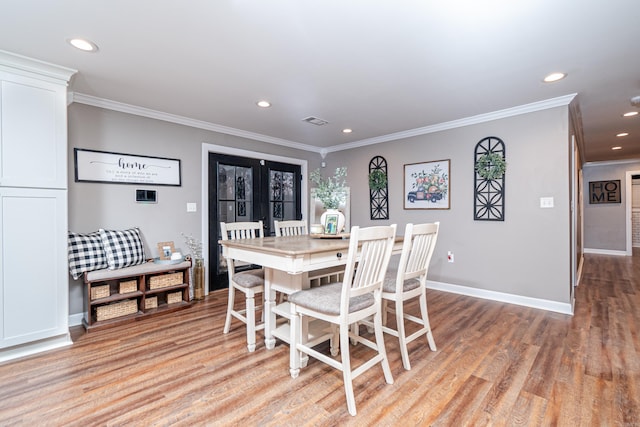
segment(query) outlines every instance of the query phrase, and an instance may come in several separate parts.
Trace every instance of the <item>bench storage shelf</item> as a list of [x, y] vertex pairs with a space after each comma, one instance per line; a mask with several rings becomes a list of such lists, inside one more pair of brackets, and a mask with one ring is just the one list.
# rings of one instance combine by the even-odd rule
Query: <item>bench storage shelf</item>
[[83, 323], [87, 331], [107, 328], [158, 314], [166, 313], [185, 308], [191, 305], [189, 297], [189, 282], [191, 261], [184, 261], [177, 264], [161, 264], [150, 262], [135, 266], [127, 267], [115, 270], [98, 270], [84, 273], [85, 291], [84, 289], [85, 309]]

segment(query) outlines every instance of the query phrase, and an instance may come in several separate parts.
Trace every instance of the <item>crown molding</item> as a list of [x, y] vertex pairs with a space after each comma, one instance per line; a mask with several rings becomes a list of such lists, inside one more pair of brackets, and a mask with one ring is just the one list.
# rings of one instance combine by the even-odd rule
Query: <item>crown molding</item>
[[322, 148], [293, 141], [286, 140], [243, 130], [172, 114], [119, 102], [75, 92], [71, 92], [70, 95], [70, 101], [129, 114], [130, 114], [164, 121], [210, 131], [236, 136], [268, 143], [311, 152], [320, 153]]
[[326, 152], [333, 152], [356, 148], [427, 134], [443, 131], [486, 122], [534, 112], [567, 105], [574, 99], [577, 93], [571, 94], [501, 110], [428, 126], [376, 137], [333, 146], [326, 148]]
[[66, 86], [77, 70], [34, 59], [3, 50], [0, 50], [0, 68], [8, 71], [29, 77], [33, 77], [59, 84], [61, 80]]
[[567, 105], [576, 97], [576, 93], [501, 110], [428, 126], [376, 137], [328, 147], [318, 147], [293, 141], [286, 140], [265, 135], [172, 114], [83, 94], [71, 92], [69, 96], [70, 101], [116, 111], [164, 121], [259, 141], [320, 154], [324, 158], [327, 153], [340, 151], [433, 133], [486, 122]]
[[583, 164], [583, 167], [608, 166], [613, 165], [619, 165], [623, 164], [638, 163], [640, 162], [640, 157], [635, 159], [614, 160], [608, 161], [595, 161], [587, 162]]

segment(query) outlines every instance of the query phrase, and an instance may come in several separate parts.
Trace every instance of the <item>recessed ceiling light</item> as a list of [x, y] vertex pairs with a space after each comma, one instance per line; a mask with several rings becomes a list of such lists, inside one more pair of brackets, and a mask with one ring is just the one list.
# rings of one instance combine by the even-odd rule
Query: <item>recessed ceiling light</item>
[[614, 147], [610, 148], [613, 150], [620, 150], [623, 148], [620, 146], [616, 146]]
[[68, 42], [70, 44], [74, 47], [83, 51], [90, 52], [95, 52], [99, 49], [98, 48], [96, 44], [88, 40], [79, 38], [72, 38], [74, 39], [69, 39]]
[[545, 83], [549, 83], [558, 81], [566, 77], [568, 75], [564, 73], [555, 72], [550, 74], [546, 76], [543, 80]]
[[352, 133], [352, 129], [348, 128], [346, 128], [341, 131], [346, 134], [351, 133]]
[[623, 133], [619, 133], [615, 136], [620, 137], [624, 137], [629, 135], [629, 133], [627, 132], [621, 132]]
[[624, 112], [623, 117], [630, 117], [638, 115], [638, 112], [636, 111], [633, 111], [625, 113]]
[[271, 106], [271, 105], [268, 101], [262, 100], [256, 103], [259, 107], [263, 108], [267, 108]]

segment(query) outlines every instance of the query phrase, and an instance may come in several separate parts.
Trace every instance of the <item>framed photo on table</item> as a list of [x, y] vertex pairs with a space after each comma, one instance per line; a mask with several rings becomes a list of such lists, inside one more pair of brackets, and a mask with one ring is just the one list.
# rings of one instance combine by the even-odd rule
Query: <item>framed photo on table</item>
[[336, 214], [326, 214], [324, 227], [325, 229], [325, 234], [330, 234], [334, 235], [338, 233], [338, 215]]
[[172, 255], [175, 250], [174, 243], [175, 242], [172, 241], [168, 242], [159, 242], [157, 245], [159, 257], [160, 260], [170, 260]]
[[450, 209], [450, 159], [404, 165], [404, 209]]

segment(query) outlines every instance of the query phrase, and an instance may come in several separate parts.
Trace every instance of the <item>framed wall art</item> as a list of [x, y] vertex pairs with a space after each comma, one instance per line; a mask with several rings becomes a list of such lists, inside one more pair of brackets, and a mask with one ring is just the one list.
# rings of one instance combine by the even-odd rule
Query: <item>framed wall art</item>
[[450, 209], [450, 159], [419, 163], [409, 164], [404, 164], [404, 209]]
[[74, 148], [75, 182], [101, 182], [106, 183], [181, 186], [181, 175], [180, 160], [167, 158], [134, 155], [85, 149]]
[[621, 180], [611, 180], [607, 181], [589, 181], [589, 204], [596, 204], [621, 203]]

